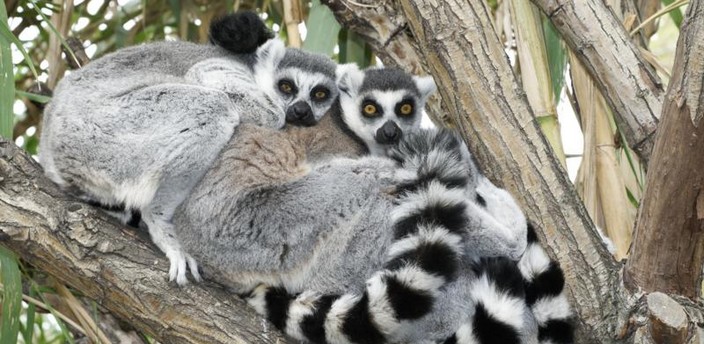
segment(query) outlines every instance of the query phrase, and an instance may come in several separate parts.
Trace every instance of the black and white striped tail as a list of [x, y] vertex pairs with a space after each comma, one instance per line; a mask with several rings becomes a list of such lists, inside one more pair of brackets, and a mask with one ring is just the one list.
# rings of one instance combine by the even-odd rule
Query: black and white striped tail
[[539, 342], [543, 344], [568, 344], [574, 342], [573, 334], [574, 330], [571, 320], [572, 314], [564, 289], [565, 282], [563, 273], [558, 263], [550, 259], [539, 243], [533, 225], [528, 223], [528, 246], [518, 265], [524, 281], [526, 290], [526, 301], [537, 321], [539, 326]]
[[299, 340], [316, 343], [385, 343], [391, 341], [402, 321], [417, 319], [431, 312], [440, 288], [455, 277], [464, 246], [462, 233], [467, 225], [465, 197], [463, 189], [469, 181], [469, 172], [461, 160], [457, 139], [448, 132], [425, 132], [405, 138], [393, 155], [402, 166], [401, 173], [405, 175], [398, 200], [392, 215], [396, 241], [389, 247], [388, 260], [385, 268], [366, 281], [366, 289], [362, 295], [317, 295], [307, 291], [293, 298], [285, 290], [261, 286], [252, 292], [248, 300], [257, 310], [288, 335]]
[[448, 344], [460, 343], [462, 344], [521, 343], [524, 331], [526, 312], [530, 312], [526, 304], [523, 280], [515, 262], [505, 257], [483, 258], [474, 267], [477, 277], [471, 287], [471, 295], [472, 301], [475, 305], [475, 313], [466, 323], [462, 324], [456, 333], [444, 342]]
[[209, 29], [209, 39], [212, 44], [217, 45], [235, 54], [248, 54], [253, 53], [268, 40], [274, 37], [273, 33], [269, 30], [263, 20], [254, 11], [241, 11], [213, 20]]
[[445, 341], [446, 344], [456, 344], [523, 343], [521, 335], [525, 330], [526, 312], [531, 312], [538, 324], [538, 339], [540, 344], [570, 344], [574, 342], [570, 307], [564, 292], [564, 275], [558, 264], [550, 259], [540, 245], [534, 227], [528, 223], [528, 247], [518, 263], [505, 258], [482, 259], [475, 268], [478, 278], [471, 288], [472, 299], [476, 306], [476, 313], [456, 333]]

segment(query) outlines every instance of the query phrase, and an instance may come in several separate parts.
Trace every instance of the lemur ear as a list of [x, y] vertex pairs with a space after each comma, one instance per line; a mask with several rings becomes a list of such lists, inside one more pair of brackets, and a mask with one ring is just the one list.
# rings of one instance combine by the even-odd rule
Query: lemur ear
[[337, 85], [341, 92], [348, 94], [356, 93], [357, 89], [358, 91], [361, 86], [364, 78], [364, 72], [361, 71], [355, 63], [350, 63], [346, 64], [342, 64], [337, 66], [336, 73], [336, 79]]
[[420, 93], [421, 98], [424, 103], [430, 95], [436, 91], [436, 84], [431, 76], [413, 76], [413, 79]]
[[264, 64], [273, 66], [277, 66], [284, 56], [286, 51], [284, 44], [280, 39], [275, 38], [269, 40], [259, 47], [256, 51], [257, 63], [260, 64]]

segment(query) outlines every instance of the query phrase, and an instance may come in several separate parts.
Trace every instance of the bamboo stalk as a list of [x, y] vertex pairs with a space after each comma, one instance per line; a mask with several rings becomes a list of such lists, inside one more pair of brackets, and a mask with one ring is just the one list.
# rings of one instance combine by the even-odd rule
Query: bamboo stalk
[[80, 301], [71, 293], [65, 285], [59, 282], [55, 282], [54, 287], [64, 303], [69, 307], [85, 331], [87, 336], [95, 343], [110, 343], [110, 341], [105, 334], [96, 323], [90, 315], [84, 308]]
[[521, 67], [520, 73], [524, 89], [531, 107], [543, 132], [561, 164], [566, 168], [566, 160], [562, 143], [553, 90], [549, 67], [545, 42], [539, 10], [527, 0], [510, 0], [510, 6], [511, 18], [514, 24], [518, 54]]
[[579, 118], [584, 138], [582, 159], [575, 182], [576, 189], [584, 204], [586, 209], [592, 220], [598, 227], [603, 228], [604, 223], [597, 191], [597, 178], [595, 156], [595, 127], [594, 114], [596, 111], [597, 102], [593, 102], [595, 90], [593, 83], [587, 82], [586, 76], [575, 60], [571, 52], [569, 55], [571, 77], [574, 90], [575, 101], [579, 106]]
[[283, 0], [284, 15], [284, 19], [287, 30], [288, 44], [291, 47], [299, 48], [302, 46], [302, 42], [300, 34], [298, 27], [302, 20], [301, 6], [299, 0]]
[[57, 30], [57, 32], [50, 36], [49, 45], [46, 58], [49, 66], [48, 68], [49, 72], [47, 83], [49, 89], [53, 89], [58, 81], [64, 74], [66, 67], [62, 59], [62, 46], [61, 37], [66, 37], [69, 31], [71, 24], [71, 17], [74, 7], [74, 0], [57, 0], [53, 2], [57, 4], [61, 11], [52, 15], [50, 20]]
[[616, 259], [623, 259], [627, 257], [631, 241], [632, 230], [635, 219], [635, 213], [629, 210], [631, 206], [626, 191], [626, 187], [616, 148], [614, 140], [615, 131], [610, 124], [611, 113], [603, 97], [598, 91], [596, 86], [574, 54], [570, 53], [571, 73], [577, 99], [580, 106], [580, 112], [585, 139], [584, 156], [580, 173], [578, 177], [582, 177], [580, 191], [588, 211], [594, 222], [601, 227], [612, 241], [616, 250], [615, 255]]

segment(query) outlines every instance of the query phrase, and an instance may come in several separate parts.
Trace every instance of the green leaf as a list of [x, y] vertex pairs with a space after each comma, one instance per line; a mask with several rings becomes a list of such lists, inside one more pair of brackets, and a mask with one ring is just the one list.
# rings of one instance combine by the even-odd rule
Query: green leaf
[[644, 188], [644, 179], [641, 173], [637, 169], [634, 162], [631, 150], [629, 147], [625, 137], [621, 131], [616, 125], [616, 130], [618, 134], [621, 141], [622, 148], [626, 157], [630, 169], [634, 176], [639, 187], [642, 192]]
[[[680, 28], [683, 20], [683, 15], [680, 7], [678, 7], [669, 12], [669, 14], [671, 18], [677, 27]], [[662, 0], [663, 5], [666, 6], [671, 4], [676, 0]]]
[[23, 56], [25, 61], [26, 62], [35, 78], [36, 79], [38, 78], [38, 74], [34, 65], [29, 55], [25, 49], [23, 43], [16, 37], [14, 35], [8, 25], [6, 20], [0, 20], [0, 33], [3, 37], [5, 42], [10, 42], [14, 43]]
[[22, 292], [21, 276], [17, 260], [14, 254], [2, 246], [0, 246], [0, 279], [2, 283], [2, 310], [0, 324], [0, 344], [16, 344], [20, 326], [20, 317], [22, 298]]
[[639, 206], [639, 202], [628, 187], [626, 187], [626, 191], [629, 201], [633, 207], [637, 209]]
[[[34, 335], [34, 328], [36, 316], [36, 307], [33, 303], [29, 303], [26, 312], [25, 323], [24, 328], [22, 331], [22, 335], [24, 339], [25, 343], [31, 343], [35, 342], [32, 339]], [[30, 292], [29, 297], [35, 297], [34, 291], [30, 287]]]
[[[15, 88], [13, 70], [13, 66], [10, 46], [11, 42], [4, 35], [0, 35], [0, 73], [2, 74], [0, 80], [0, 137], [8, 139], [12, 139], [12, 135], [14, 124], [14, 112], [13, 108], [15, 92]], [[8, 19], [4, 2], [0, 4], [0, 22], [7, 23]]]
[[37, 135], [32, 136], [28, 138], [25, 134], [25, 139], [24, 150], [31, 155], [36, 155], [38, 151], [38, 147], [39, 141]]
[[543, 24], [543, 28], [549, 69], [553, 87], [553, 95], [556, 104], [559, 100], [560, 95], [565, 83], [565, 69], [567, 62], [567, 53], [559, 34], [551, 21], [547, 19], [544, 15], [541, 15]]
[[35, 102], [42, 103], [48, 103], [51, 99], [51, 97], [46, 96], [38, 94], [16, 90], [15, 92], [17, 96], [24, 97], [25, 97]]
[[326, 55], [332, 56], [337, 41], [338, 33], [341, 27], [335, 18], [333, 13], [328, 7], [321, 4], [319, 0], [313, 0], [308, 19], [306, 23], [307, 31], [306, 37], [302, 48], [309, 51]]
[[339, 54], [338, 59], [340, 63], [356, 63], [361, 68], [368, 67], [372, 61], [372, 51], [368, 44], [357, 34], [346, 29], [341, 29], [339, 36]]

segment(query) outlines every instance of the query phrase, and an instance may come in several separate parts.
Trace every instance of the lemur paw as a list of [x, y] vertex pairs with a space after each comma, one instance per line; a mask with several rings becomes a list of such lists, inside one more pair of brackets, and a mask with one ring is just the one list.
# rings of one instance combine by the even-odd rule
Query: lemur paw
[[170, 262], [169, 277], [170, 282], [177, 281], [175, 282], [180, 286], [188, 285], [187, 272], [190, 269], [193, 279], [197, 282], [203, 281], [198, 270], [198, 265], [195, 259], [181, 249], [171, 249], [166, 252], [166, 255]]

